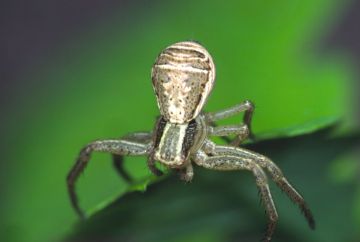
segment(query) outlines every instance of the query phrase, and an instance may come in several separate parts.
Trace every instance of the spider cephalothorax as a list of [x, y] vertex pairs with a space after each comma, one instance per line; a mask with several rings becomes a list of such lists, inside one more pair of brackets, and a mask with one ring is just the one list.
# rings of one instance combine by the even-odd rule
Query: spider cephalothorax
[[[254, 107], [251, 102], [245, 101], [231, 108], [212, 113], [202, 113], [201, 111], [212, 89], [215, 78], [215, 67], [211, 56], [203, 46], [193, 41], [186, 41], [173, 44], [162, 51], [156, 60], [152, 70], [152, 81], [161, 115], [158, 119], [153, 132], [140, 132], [130, 134], [119, 139], [101, 140], [90, 143], [82, 149], [74, 166], [67, 177], [68, 188], [72, 204], [78, 214], [82, 217], [85, 217], [78, 204], [74, 185], [79, 175], [85, 168], [93, 151], [107, 152], [112, 154], [115, 167], [124, 178], [129, 181], [130, 177], [124, 170], [122, 166], [122, 156], [127, 155], [147, 155], [149, 169], [156, 175], [162, 175], [161, 171], [156, 168], [155, 163], [159, 162], [170, 169], [179, 170], [181, 179], [189, 182], [193, 177], [193, 163], [206, 168], [223, 171], [230, 170], [247, 170], [252, 172], [256, 179], [256, 183], [269, 218], [269, 222], [264, 240], [270, 241], [275, 228], [278, 217], [276, 209], [272, 199], [265, 171], [269, 174], [272, 179], [300, 208], [312, 229], [315, 227], [314, 219], [302, 196], [292, 187], [281, 171], [269, 158], [237, 146], [250, 135], [252, 135], [250, 125]], [[243, 124], [222, 126], [215, 126], [215, 121], [235, 115], [245, 111]], [[228, 136], [236, 134], [236, 139], [227, 146], [214, 144], [209, 138], [211, 136]]]

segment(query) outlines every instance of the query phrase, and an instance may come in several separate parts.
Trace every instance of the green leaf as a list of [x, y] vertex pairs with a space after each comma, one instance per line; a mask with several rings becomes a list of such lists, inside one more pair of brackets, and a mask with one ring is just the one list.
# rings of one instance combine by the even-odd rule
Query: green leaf
[[167, 174], [162, 175], [164, 176], [158, 177], [157, 177], [153, 175], [148, 176], [140, 180], [134, 181], [135, 182], [129, 184], [127, 187], [126, 191], [122, 193], [117, 193], [105, 200], [100, 203], [92, 209], [91, 209], [87, 212], [87, 216], [91, 216], [96, 213], [100, 211], [106, 207], [117, 199], [122, 195], [127, 193], [136, 192], [145, 192], [149, 186], [160, 181], [165, 179], [169, 175]]
[[275, 138], [282, 137], [292, 137], [305, 134], [308, 134], [320, 129], [323, 129], [327, 127], [332, 126], [336, 123], [339, 123], [339, 117], [338, 117], [332, 116], [334, 117], [328, 117], [318, 118], [318, 119], [307, 122], [289, 127], [286, 127], [272, 130], [272, 131], [264, 133], [257, 135], [256, 140], [262, 140]]

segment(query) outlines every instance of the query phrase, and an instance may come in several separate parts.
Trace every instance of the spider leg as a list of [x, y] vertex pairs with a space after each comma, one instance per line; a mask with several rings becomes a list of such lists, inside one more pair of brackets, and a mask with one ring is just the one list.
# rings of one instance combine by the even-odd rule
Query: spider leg
[[235, 141], [237, 143], [231, 142], [232, 145], [237, 146], [244, 140], [249, 136], [249, 129], [248, 125], [244, 124], [239, 124], [241, 125], [231, 125], [212, 127], [214, 126], [208, 126], [208, 132], [209, 136], [220, 136], [222, 137], [232, 135], [236, 135], [237, 137]]
[[[206, 113], [205, 116], [208, 123], [211, 124], [218, 120], [227, 118], [234, 115], [238, 114], [242, 112], [245, 112], [243, 119], [243, 123], [248, 127], [248, 134], [245, 138], [249, 137], [253, 139], [254, 137], [251, 127], [251, 122], [253, 114], [255, 107], [253, 103], [247, 100], [237, 105], [230, 108], [215, 112]], [[237, 137], [232, 143], [232, 145], [234, 145], [238, 146], [245, 137]]]
[[189, 163], [185, 168], [181, 169], [178, 170], [180, 177], [180, 179], [186, 182], [191, 182], [194, 175], [193, 167], [191, 163]]
[[315, 229], [315, 221], [313, 217], [312, 213], [304, 199], [294, 187], [290, 183], [286, 178], [278, 166], [272, 161], [268, 158], [262, 155], [242, 148], [236, 147], [219, 146], [208, 140], [206, 142], [205, 148], [209, 152], [213, 154], [220, 155], [228, 155], [240, 157], [244, 159], [251, 159], [257, 164], [264, 169], [269, 173], [272, 179], [281, 190], [286, 193], [293, 202], [298, 205], [300, 209], [307, 221], [311, 229]]
[[[128, 182], [132, 182], [132, 178], [129, 174], [124, 168], [124, 157], [121, 155], [116, 154], [112, 154], [113, 165], [115, 169], [122, 178]], [[146, 143], [150, 142], [152, 138], [152, 134], [147, 132], [138, 132], [136, 133], [132, 133], [125, 136], [120, 139], [124, 140], [138, 142]]]
[[156, 167], [156, 164], [155, 166], [156, 161], [153, 157], [153, 155], [150, 155], [147, 162], [149, 170], [156, 176], [162, 176], [163, 174], [163, 172]]
[[146, 143], [134, 142], [123, 140], [98, 140], [100, 141], [95, 141], [87, 145], [81, 150], [77, 159], [74, 165], [70, 171], [67, 177], [67, 184], [68, 190], [72, 205], [75, 210], [81, 218], [85, 218], [85, 214], [80, 208], [78, 202], [77, 196], [75, 190], [75, 184], [80, 174], [84, 170], [90, 159], [93, 151], [106, 152], [119, 155], [145, 155], [149, 154], [152, 148], [152, 142]]
[[124, 157], [121, 155], [114, 154], [112, 155], [113, 165], [115, 169], [118, 173], [125, 181], [129, 183], [133, 181], [132, 177], [130, 175], [124, 168]]
[[209, 169], [226, 171], [235, 170], [248, 170], [252, 172], [256, 180], [256, 184], [259, 190], [261, 196], [261, 200], [265, 207], [266, 212], [268, 216], [269, 220], [265, 236], [263, 241], [270, 241], [275, 229], [278, 218], [278, 215], [271, 194], [268, 184], [267, 178], [265, 173], [260, 166], [250, 159], [228, 155], [217, 155], [209, 157], [202, 151], [198, 151], [193, 159], [195, 163], [199, 165]]

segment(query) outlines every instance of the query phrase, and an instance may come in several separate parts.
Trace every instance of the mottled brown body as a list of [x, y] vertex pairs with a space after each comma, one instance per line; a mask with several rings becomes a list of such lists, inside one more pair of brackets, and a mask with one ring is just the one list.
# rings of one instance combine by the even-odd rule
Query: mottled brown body
[[159, 54], [152, 69], [152, 79], [153, 85], [156, 95], [159, 108], [162, 115], [168, 122], [182, 124], [188, 122], [193, 119], [199, 114], [207, 99], [212, 89], [215, 78], [215, 70], [212, 58], [205, 48], [199, 44], [194, 42], [179, 42], [168, 47]]
[[[93, 151], [108, 152], [112, 154], [115, 167], [124, 178], [130, 183], [131, 179], [122, 166], [123, 156], [128, 155], [138, 156], [143, 155], [147, 156], [149, 169], [156, 175], [163, 174], [156, 166], [156, 162], [159, 162], [169, 169], [176, 169], [180, 174], [180, 178], [186, 181], [191, 181], [193, 177], [193, 164], [210, 169], [222, 171], [235, 170], [246, 170], [252, 172], [269, 220], [264, 241], [270, 241], [276, 226], [278, 216], [269, 187], [267, 177], [267, 173], [279, 188], [287, 194], [294, 203], [298, 205], [301, 211], [307, 220], [310, 228], [315, 229], [315, 223], [311, 212], [303, 198], [287, 180], [280, 169], [268, 158], [260, 154], [238, 147], [248, 136], [252, 136], [250, 124], [254, 107], [251, 102], [246, 101], [227, 109], [212, 113], [200, 113], [212, 89], [215, 78], [215, 68], [212, 58], [205, 48], [198, 43], [190, 41], [174, 43], [162, 51], [156, 60], [152, 70], [152, 81], [161, 115], [152, 132], [133, 133], [119, 139], [93, 141], [82, 149], [75, 164], [69, 173], [67, 179], [69, 193], [73, 207], [80, 216], [84, 218], [84, 214], [80, 208], [75, 191], [75, 182], [88, 163]], [[216, 121], [241, 113], [244, 112], [243, 123], [235, 125], [217, 126]], [[210, 140], [210, 136], [228, 136], [235, 135], [235, 140], [226, 146], [218, 145]]]

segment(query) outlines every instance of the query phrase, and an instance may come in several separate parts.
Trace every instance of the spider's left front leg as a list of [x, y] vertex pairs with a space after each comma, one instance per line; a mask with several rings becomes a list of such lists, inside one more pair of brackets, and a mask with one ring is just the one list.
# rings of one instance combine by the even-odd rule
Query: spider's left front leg
[[247, 170], [252, 172], [256, 180], [256, 184], [259, 190], [261, 197], [261, 199], [265, 207], [269, 220], [265, 236], [263, 241], [270, 241], [276, 226], [278, 215], [270, 191], [266, 175], [260, 166], [250, 159], [246, 159], [239, 157], [227, 155], [223, 155], [207, 156], [206, 153], [200, 150], [195, 154], [193, 159], [195, 163], [199, 165], [209, 169], [226, 171], [235, 170]]
[[133, 142], [125, 140], [98, 140], [100, 141], [95, 141], [87, 145], [81, 150], [79, 155], [74, 165], [70, 171], [67, 177], [67, 181], [68, 191], [70, 196], [71, 202], [75, 210], [82, 219], [85, 215], [79, 206], [78, 201], [75, 190], [75, 184], [78, 178], [81, 173], [86, 167], [91, 157], [92, 152], [96, 151], [101, 152], [105, 152], [118, 155], [135, 155], [133, 156], [147, 155], [151, 152], [152, 148], [152, 142], [143, 143], [139, 142]]
[[[124, 168], [124, 156], [122, 155], [116, 154], [112, 154], [113, 164], [115, 169], [123, 179], [127, 182], [132, 182], [132, 178], [129, 174]], [[137, 132], [135, 133], [131, 133], [120, 138], [121, 140], [133, 142], [148, 143], [152, 140], [152, 133], [148, 132]]]

